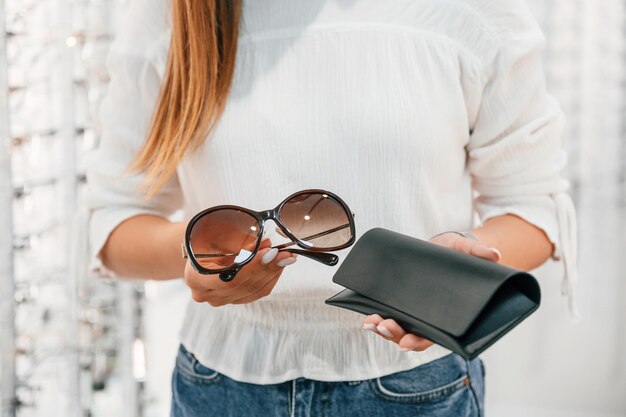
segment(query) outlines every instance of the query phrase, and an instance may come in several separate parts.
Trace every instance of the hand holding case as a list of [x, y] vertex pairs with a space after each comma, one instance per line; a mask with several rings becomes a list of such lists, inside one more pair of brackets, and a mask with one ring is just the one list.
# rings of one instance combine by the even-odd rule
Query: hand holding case
[[364, 314], [378, 314], [385, 318], [393, 318], [406, 331], [420, 335], [469, 359], [473, 359], [536, 310], [540, 304], [540, 290], [537, 280], [530, 274], [481, 258], [383, 228], [373, 228], [364, 233], [357, 241], [333, 276], [333, 281], [347, 288], [327, 300], [327, 304], [344, 308]]

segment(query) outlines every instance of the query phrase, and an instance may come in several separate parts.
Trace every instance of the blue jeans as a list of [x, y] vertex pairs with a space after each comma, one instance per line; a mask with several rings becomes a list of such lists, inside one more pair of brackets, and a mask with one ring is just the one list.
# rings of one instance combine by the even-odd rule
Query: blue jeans
[[171, 417], [227, 416], [240, 417], [342, 416], [401, 417], [408, 416], [449, 417], [482, 417], [484, 404], [484, 365], [480, 358], [469, 361], [454, 353], [412, 369], [373, 379], [347, 382], [326, 382], [299, 378], [281, 383], [264, 385], [239, 382], [200, 364], [194, 356], [181, 345], [176, 360], [176, 364], [172, 377], [172, 400]]

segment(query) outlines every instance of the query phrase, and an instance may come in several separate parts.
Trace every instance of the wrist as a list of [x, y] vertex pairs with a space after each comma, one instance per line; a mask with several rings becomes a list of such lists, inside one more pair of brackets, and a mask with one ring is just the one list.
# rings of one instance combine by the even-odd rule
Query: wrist
[[183, 267], [186, 260], [181, 258], [181, 246], [184, 241], [184, 238], [187, 224], [184, 222], [171, 222], [171, 223], [167, 232], [168, 236], [167, 243], [168, 241], [168, 251], [170, 255], [175, 254], [177, 264], [181, 264]]
[[446, 233], [454, 233], [463, 236], [463, 237], [478, 241], [478, 238], [472, 233], [468, 231], [462, 231], [450, 230], [438, 234], [434, 236], [433, 236], [428, 240], [431, 240], [436, 237], [442, 235]]

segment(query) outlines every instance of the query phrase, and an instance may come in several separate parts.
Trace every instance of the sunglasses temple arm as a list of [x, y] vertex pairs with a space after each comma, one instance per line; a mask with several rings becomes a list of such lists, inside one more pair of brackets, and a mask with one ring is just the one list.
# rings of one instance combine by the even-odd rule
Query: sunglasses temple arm
[[[349, 227], [349, 224], [345, 224], [340, 226], [306, 237], [302, 240], [307, 240], [316, 238], [330, 234], [342, 229]], [[289, 243], [285, 243], [278, 245], [272, 247], [274, 248], [278, 248], [279, 250], [296, 244], [293, 240], [289, 240], [291, 241]]]
[[298, 254], [309, 258], [325, 264], [331, 266], [336, 265], [339, 259], [337, 255], [329, 253], [319, 252], [312, 252], [304, 250], [292, 248], [287, 248], [280, 251], [284, 251]]

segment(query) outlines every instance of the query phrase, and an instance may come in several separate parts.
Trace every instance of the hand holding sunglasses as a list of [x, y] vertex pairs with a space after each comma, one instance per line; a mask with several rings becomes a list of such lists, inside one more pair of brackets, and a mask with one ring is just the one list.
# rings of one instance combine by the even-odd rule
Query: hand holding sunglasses
[[[257, 211], [234, 205], [222, 205], [209, 208], [195, 215], [188, 224], [182, 248], [184, 258], [189, 258], [195, 271], [201, 274], [219, 274], [221, 281], [231, 281], [242, 267], [251, 261], [259, 249], [263, 234], [265, 221], [271, 219], [276, 223], [279, 233], [291, 241], [273, 247], [281, 251], [296, 253], [331, 266], [338, 262], [338, 256], [327, 252], [343, 249], [354, 243], [356, 234], [354, 219], [354, 215], [344, 201], [331, 192], [320, 189], [308, 189], [293, 193], [272, 209]], [[294, 244], [303, 249], [296, 249]]]

